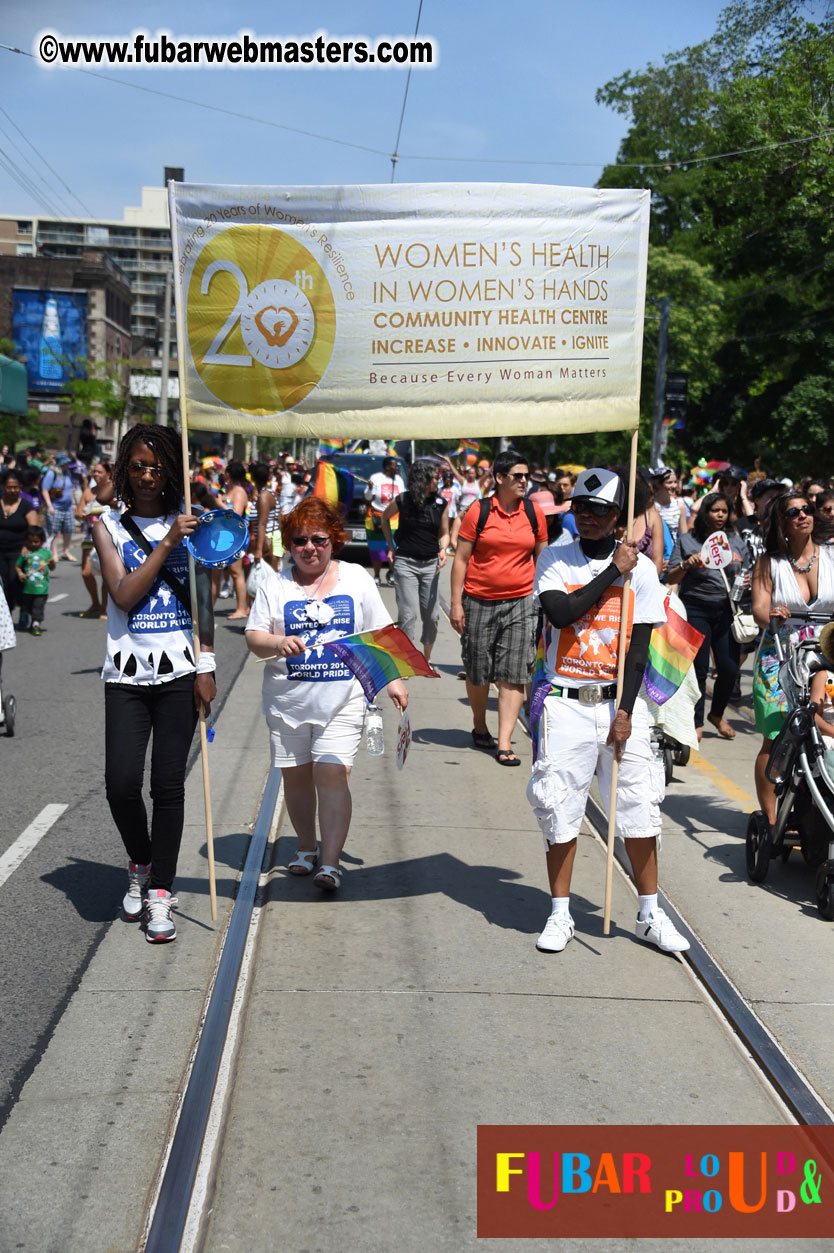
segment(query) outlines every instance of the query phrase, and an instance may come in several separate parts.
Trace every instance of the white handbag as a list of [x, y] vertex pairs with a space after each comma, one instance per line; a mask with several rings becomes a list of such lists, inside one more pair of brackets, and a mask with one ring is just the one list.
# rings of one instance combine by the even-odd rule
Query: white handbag
[[752, 614], [743, 613], [732, 599], [728, 582], [722, 567], [720, 572], [726, 588], [732, 611], [732, 617], [731, 630], [734, 640], [740, 645], [751, 643], [758, 637], [760, 629]]
[[261, 586], [266, 579], [267, 573], [270, 568], [267, 562], [262, 559], [261, 561], [253, 562], [246, 579], [246, 592], [253, 600]]

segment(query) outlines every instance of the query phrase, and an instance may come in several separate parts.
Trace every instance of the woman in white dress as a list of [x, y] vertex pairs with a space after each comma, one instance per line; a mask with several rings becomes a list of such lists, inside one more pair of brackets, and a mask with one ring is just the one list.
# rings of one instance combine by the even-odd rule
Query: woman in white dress
[[759, 557], [754, 570], [752, 586], [753, 613], [759, 625], [766, 627], [757, 653], [753, 687], [756, 730], [764, 737], [755, 764], [755, 780], [759, 804], [771, 825], [775, 821], [776, 803], [773, 785], [766, 779], [766, 768], [773, 741], [781, 729], [787, 710], [786, 698], [778, 680], [779, 665], [774, 637], [770, 629], [771, 618], [780, 619], [779, 633], [785, 650], [798, 639], [817, 635], [823, 623], [809, 624], [797, 616], [811, 612], [834, 615], [834, 548], [826, 542], [831, 527], [825, 518], [816, 516], [813, 504], [796, 492], [787, 492], [773, 501], [765, 534], [765, 553]]

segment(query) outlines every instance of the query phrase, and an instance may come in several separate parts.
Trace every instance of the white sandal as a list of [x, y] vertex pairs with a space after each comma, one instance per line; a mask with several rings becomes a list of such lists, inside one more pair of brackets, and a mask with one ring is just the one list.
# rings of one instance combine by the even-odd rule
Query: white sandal
[[[340, 886], [342, 874], [341, 867], [322, 864], [320, 867], [313, 880], [314, 884], [320, 888], [327, 891], [336, 891]], [[332, 879], [332, 882], [328, 882], [327, 879]]]
[[311, 874], [315, 868], [318, 857], [318, 852], [317, 848], [313, 850], [298, 850], [295, 856], [288, 864], [288, 870], [295, 877], [301, 877]]

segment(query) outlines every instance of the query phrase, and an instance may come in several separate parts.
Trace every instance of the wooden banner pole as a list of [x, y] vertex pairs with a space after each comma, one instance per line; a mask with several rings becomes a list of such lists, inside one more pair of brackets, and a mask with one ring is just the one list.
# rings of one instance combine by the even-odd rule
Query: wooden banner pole
[[[610, 932], [614, 861], [618, 762], [615, 755], [612, 770], [608, 825], [603, 934], [608, 937]], [[617, 692], [615, 710], [619, 707], [623, 687], [628, 619], [628, 602], [631, 578], [630, 573], [625, 576], [621, 604], [621, 619], [618, 646]], [[629, 472], [626, 538], [630, 543], [633, 532], [638, 436], [638, 431], [636, 427], [632, 435]]]
[[[181, 432], [185, 513], [191, 513], [191, 502], [187, 410], [185, 380], [185, 350], [184, 317], [179, 283], [175, 283], [175, 306], [177, 329], [177, 349], [179, 388], [179, 408]], [[199, 712], [199, 726], [205, 817], [211, 919], [216, 922], [218, 917], [213, 837], [213, 827], [208, 755], [207, 720], [202, 705]], [[193, 643], [195, 664], [200, 660], [199, 616], [195, 563], [193, 556], [188, 553], [189, 581], [192, 609]], [[174, 185], [169, 181], [169, 209], [172, 240], [172, 265], [176, 267], [179, 251]]]

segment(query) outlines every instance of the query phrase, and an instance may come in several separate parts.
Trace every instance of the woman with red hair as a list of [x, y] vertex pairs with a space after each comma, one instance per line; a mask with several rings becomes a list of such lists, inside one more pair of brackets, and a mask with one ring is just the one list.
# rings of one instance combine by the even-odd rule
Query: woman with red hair
[[[292, 875], [312, 874], [318, 859], [316, 817], [321, 837], [321, 855], [314, 883], [323, 890], [336, 891], [341, 881], [340, 855], [348, 833], [351, 816], [350, 771], [361, 737], [366, 702], [358, 681], [335, 654], [319, 646], [326, 641], [390, 625], [391, 619], [373, 579], [363, 567], [335, 560], [345, 541], [340, 512], [321, 498], [309, 495], [281, 520], [282, 541], [294, 564], [280, 573], [269, 572], [257, 594], [246, 626], [247, 647], [264, 660], [263, 706], [270, 732], [273, 764], [282, 769], [287, 810], [298, 839], [298, 849], [288, 868]], [[407, 707], [407, 691], [402, 680], [388, 684], [387, 692], [399, 711]]]

